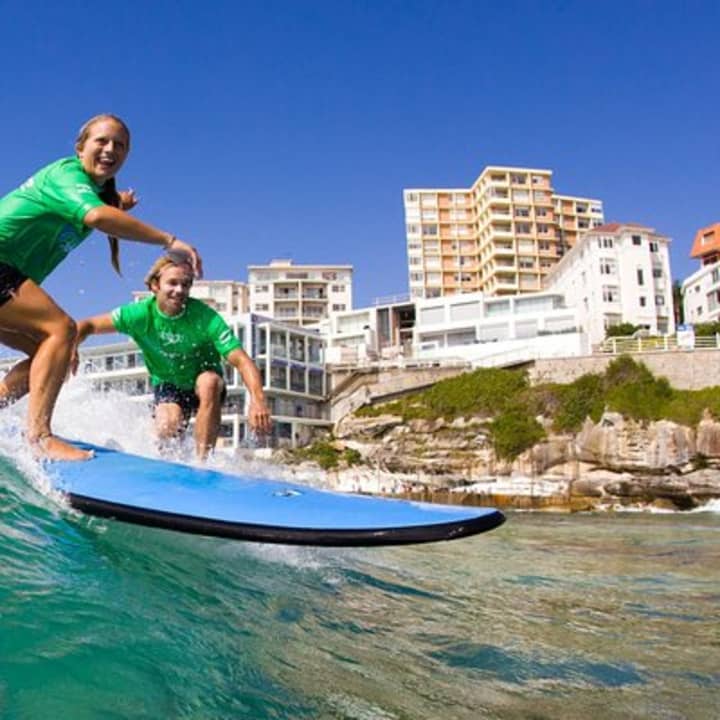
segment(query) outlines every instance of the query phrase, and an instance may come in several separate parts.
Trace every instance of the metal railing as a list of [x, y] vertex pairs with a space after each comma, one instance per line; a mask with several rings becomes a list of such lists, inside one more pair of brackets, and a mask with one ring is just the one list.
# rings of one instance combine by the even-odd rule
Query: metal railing
[[683, 343], [678, 343], [677, 336], [643, 337], [634, 338], [630, 337], [615, 337], [607, 338], [593, 349], [596, 353], [622, 354], [648, 352], [682, 351], [695, 350], [715, 350], [720, 349], [720, 335], [710, 336], [695, 336], [693, 344]]

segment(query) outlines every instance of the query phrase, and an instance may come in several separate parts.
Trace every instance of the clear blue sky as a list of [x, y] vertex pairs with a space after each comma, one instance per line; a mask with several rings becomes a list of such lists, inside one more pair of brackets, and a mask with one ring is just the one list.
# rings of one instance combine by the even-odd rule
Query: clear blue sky
[[[720, 2], [513, 2], [453, 1], [203, 2], [182, 0], [3, 3], [0, 193], [8, 192], [38, 168], [71, 151], [76, 130], [87, 117], [106, 110], [124, 116], [133, 131], [133, 150], [119, 177], [119, 187], [135, 187], [142, 200], [135, 214], [196, 244], [204, 256], [207, 278], [245, 279], [247, 264], [264, 264], [274, 257], [292, 257], [296, 262], [351, 263], [355, 268], [355, 305], [367, 305], [374, 297], [408, 290], [402, 196], [403, 187], [469, 186], [487, 164], [550, 167], [557, 192], [602, 198], [608, 220], [645, 222], [672, 237], [673, 276], [683, 278], [696, 268], [687, 255], [696, 229], [720, 219]], [[45, 287], [75, 317], [103, 312], [128, 299], [156, 254], [150, 248], [123, 242], [124, 279], [110, 271], [105, 237], [95, 233], [48, 280]]]

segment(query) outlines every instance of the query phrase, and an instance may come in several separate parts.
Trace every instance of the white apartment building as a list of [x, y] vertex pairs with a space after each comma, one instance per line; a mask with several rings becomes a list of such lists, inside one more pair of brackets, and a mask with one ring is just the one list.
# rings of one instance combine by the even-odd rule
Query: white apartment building
[[503, 297], [493, 297], [477, 292], [436, 298], [420, 299], [332, 314], [326, 327], [327, 343], [326, 357], [329, 364], [348, 364], [387, 359], [402, 362], [410, 360], [422, 361], [461, 360], [475, 366], [512, 365], [543, 357], [585, 355], [590, 349], [587, 337], [578, 330], [579, 320], [577, 310], [566, 306], [563, 296], [557, 293], [549, 292]]
[[541, 291], [545, 277], [559, 260], [576, 242], [581, 233], [604, 222], [602, 202], [597, 199], [555, 194], [552, 185], [552, 171], [544, 169], [487, 166], [470, 188], [420, 188], [404, 190], [404, 197], [410, 294], [413, 299], [482, 291], [490, 295], [504, 295]]
[[682, 291], [684, 316], [684, 321], [691, 324], [716, 322], [720, 320], [720, 262], [709, 265], [705, 265], [682, 282]]
[[267, 265], [248, 265], [248, 278], [250, 311], [288, 323], [303, 326], [315, 324], [328, 317], [329, 313], [352, 309], [352, 281], [353, 269], [351, 265], [294, 265], [291, 259], [274, 259]]
[[682, 287], [684, 317], [685, 323], [706, 323], [720, 320], [720, 222], [709, 226], [701, 228], [696, 234], [691, 251], [691, 257], [700, 260], [702, 267], [683, 282]]
[[546, 278], [546, 290], [564, 294], [567, 305], [577, 307], [581, 327], [588, 335], [592, 344], [601, 343], [609, 326], [627, 322], [645, 328], [652, 334], [670, 334], [675, 333], [669, 251], [670, 239], [657, 233], [654, 229], [633, 223], [611, 223], [589, 230], [562, 259]]

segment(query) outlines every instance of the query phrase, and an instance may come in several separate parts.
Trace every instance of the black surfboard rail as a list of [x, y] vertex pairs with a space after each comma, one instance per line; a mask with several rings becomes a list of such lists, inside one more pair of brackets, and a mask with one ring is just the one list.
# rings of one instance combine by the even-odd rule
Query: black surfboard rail
[[86, 514], [149, 527], [213, 537], [267, 543], [327, 547], [362, 547], [418, 544], [459, 539], [489, 531], [503, 524], [506, 519], [503, 513], [495, 509], [477, 517], [444, 523], [386, 528], [330, 529], [300, 528], [222, 521], [109, 502], [69, 492], [66, 496], [72, 507]]

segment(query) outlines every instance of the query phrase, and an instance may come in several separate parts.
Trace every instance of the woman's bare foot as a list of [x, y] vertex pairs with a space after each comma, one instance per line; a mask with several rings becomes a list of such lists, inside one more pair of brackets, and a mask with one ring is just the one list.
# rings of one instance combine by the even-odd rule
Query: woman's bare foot
[[82, 461], [91, 459], [95, 454], [91, 451], [82, 450], [52, 435], [45, 435], [31, 442], [33, 453], [38, 459], [57, 461]]

